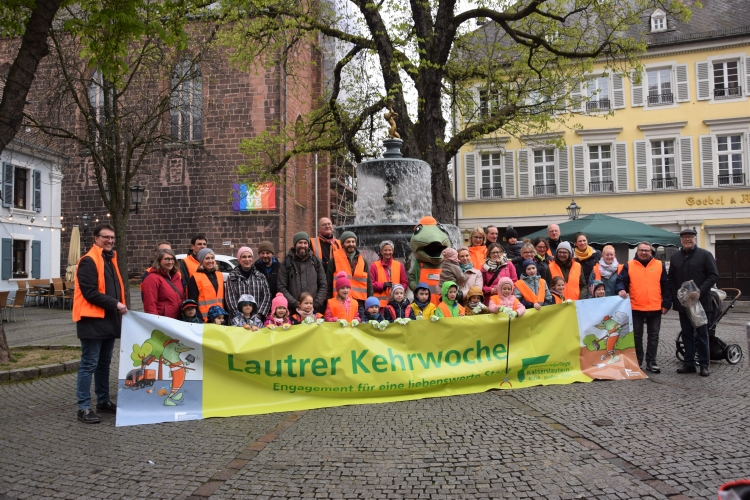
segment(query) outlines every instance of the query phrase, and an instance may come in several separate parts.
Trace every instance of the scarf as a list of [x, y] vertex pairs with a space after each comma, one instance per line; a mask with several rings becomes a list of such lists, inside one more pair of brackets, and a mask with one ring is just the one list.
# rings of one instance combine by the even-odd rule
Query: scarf
[[328, 238], [322, 235], [323, 234], [318, 234], [318, 237], [320, 240], [330, 244], [333, 245], [334, 241], [335, 241], [335, 237], [333, 236], [330, 238]]
[[617, 272], [618, 264], [619, 266], [617, 259], [615, 258], [611, 265], [607, 265], [603, 258], [599, 262], [599, 267], [602, 278], [607, 279]]
[[300, 319], [303, 320], [308, 317], [313, 317], [311, 318], [315, 319], [315, 311], [314, 309], [312, 310], [308, 313], [298, 308], [297, 307], [296, 311], [299, 316]]
[[470, 262], [466, 264], [463, 264], [459, 263], [459, 266], [464, 273], [473, 268], [473, 264]]
[[537, 259], [542, 263], [546, 262], [545, 261], [546, 255], [541, 255], [537, 253], [536, 255], [536, 259]]
[[415, 296], [413, 304], [414, 303], [418, 306], [420, 310], [424, 310], [425, 306], [426, 308], [429, 303], [430, 305], [430, 300], [423, 302], [419, 301]]
[[502, 255], [500, 261], [501, 262], [496, 262], [489, 258], [486, 260], [485, 267], [488, 271], [492, 271], [493, 272], [497, 269], [506, 265], [508, 261], [506, 255]]
[[589, 259], [594, 253], [594, 249], [592, 247], [588, 246], [587, 246], [586, 250], [582, 252], [578, 250], [577, 246], [574, 251], [575, 257], [579, 262], [582, 261]]

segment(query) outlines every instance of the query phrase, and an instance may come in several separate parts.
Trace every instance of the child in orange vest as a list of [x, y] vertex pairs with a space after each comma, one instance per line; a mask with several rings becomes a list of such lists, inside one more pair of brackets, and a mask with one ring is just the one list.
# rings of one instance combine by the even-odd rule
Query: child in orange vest
[[513, 295], [514, 286], [513, 282], [510, 278], [503, 276], [498, 281], [498, 286], [499, 294], [490, 296], [489, 309], [490, 313], [502, 312], [508, 312], [511, 317], [520, 316], [524, 314], [526, 309], [522, 303]]
[[465, 315], [465, 308], [457, 302], [458, 286], [454, 281], [445, 281], [442, 286], [442, 302], [439, 303], [435, 314], [431, 319], [432, 320], [447, 317], [457, 317]]
[[557, 276], [551, 278], [551, 288], [550, 292], [554, 301], [554, 304], [560, 304], [564, 302], [570, 302], [572, 301], [567, 301], [564, 295], [565, 289], [566, 284], [564, 280], [561, 276]]
[[338, 273], [334, 284], [336, 292], [336, 296], [328, 300], [324, 316], [325, 322], [342, 322], [342, 324], [354, 323], [359, 324], [360, 318], [358, 309], [359, 305], [357, 300], [349, 297], [351, 289], [351, 283], [344, 271]]
[[270, 315], [266, 318], [265, 326], [274, 328], [292, 324], [289, 317], [288, 302], [282, 293], [278, 292], [272, 301]]
[[295, 325], [316, 323], [319, 318], [322, 323], [322, 315], [314, 312], [314, 300], [311, 294], [307, 292], [302, 292], [298, 299], [298, 306], [295, 313], [291, 315], [292, 324]]
[[526, 259], [522, 264], [523, 271], [520, 278], [515, 284], [515, 289], [514, 294], [526, 308], [532, 307], [538, 311], [542, 306], [554, 304], [554, 300], [546, 283], [546, 281], [537, 274], [537, 264], [532, 260]]

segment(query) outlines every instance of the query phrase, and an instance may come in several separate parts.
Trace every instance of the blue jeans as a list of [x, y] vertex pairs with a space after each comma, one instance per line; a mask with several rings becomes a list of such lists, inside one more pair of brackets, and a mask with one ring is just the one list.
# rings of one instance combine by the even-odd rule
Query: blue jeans
[[109, 390], [109, 384], [110, 366], [115, 342], [115, 338], [103, 340], [91, 339], [81, 339], [81, 360], [78, 375], [76, 393], [79, 411], [91, 408], [91, 384], [93, 375], [95, 386], [95, 391], [98, 405], [110, 401]]
[[[694, 365], [696, 345], [698, 350], [699, 366], [704, 367], [709, 367], [709, 348], [707, 324], [697, 328], [694, 328], [687, 314], [683, 312], [679, 312], [679, 317], [684, 348], [684, 363]], [[707, 315], [710, 323], [710, 315]]]

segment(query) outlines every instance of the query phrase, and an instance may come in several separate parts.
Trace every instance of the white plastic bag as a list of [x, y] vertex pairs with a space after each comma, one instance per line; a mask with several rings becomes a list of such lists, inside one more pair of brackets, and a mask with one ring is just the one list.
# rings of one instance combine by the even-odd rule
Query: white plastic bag
[[707, 324], [708, 320], [704, 309], [700, 302], [700, 290], [692, 280], [683, 283], [677, 293], [677, 297], [680, 303], [685, 309], [685, 311], [693, 326], [696, 328]]

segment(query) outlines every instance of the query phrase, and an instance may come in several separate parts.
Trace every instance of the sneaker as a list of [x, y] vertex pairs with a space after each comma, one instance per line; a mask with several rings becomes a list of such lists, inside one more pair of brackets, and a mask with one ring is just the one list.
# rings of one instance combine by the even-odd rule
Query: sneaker
[[116, 404], [111, 401], [107, 401], [106, 403], [97, 404], [96, 407], [97, 410], [104, 413], [116, 413], [117, 408]]
[[647, 370], [648, 370], [653, 373], [659, 373], [662, 371], [661, 370], [657, 363], [650, 363], [652, 364], [647, 364]]
[[99, 416], [91, 409], [87, 409], [83, 410], [78, 410], [77, 415], [77, 419], [81, 422], [87, 424], [95, 424], [100, 422]]
[[703, 366], [701, 368], [700, 366], [700, 371], [699, 375], [703, 377], [708, 377], [710, 374], [707, 367]]
[[684, 364], [683, 367], [677, 369], [676, 372], [679, 374], [697, 373], [696, 367], [693, 365], [688, 364]]

